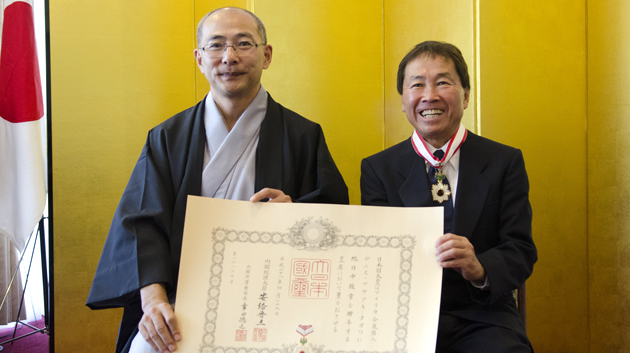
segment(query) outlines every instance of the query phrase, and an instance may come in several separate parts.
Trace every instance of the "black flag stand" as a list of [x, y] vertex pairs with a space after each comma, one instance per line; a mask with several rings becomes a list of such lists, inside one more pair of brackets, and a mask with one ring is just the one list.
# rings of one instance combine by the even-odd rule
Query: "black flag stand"
[[[42, 279], [44, 302], [44, 328], [39, 328], [24, 322], [19, 319], [24, 302], [24, 298], [33, 260], [33, 256], [35, 251], [35, 245], [34, 243], [32, 252], [22, 294], [13, 332], [12, 338], [0, 343], [0, 351], [3, 349], [2, 346], [22, 338], [38, 333], [49, 334], [50, 307], [49, 298], [49, 287], [46, 250], [45, 237], [44, 221], [47, 217], [41, 217], [35, 238], [39, 237], [40, 242], [41, 260]], [[8, 287], [0, 308], [4, 305], [12, 284], [19, 270], [20, 265], [24, 257], [25, 251], [23, 251]], [[33, 329], [33, 331], [23, 335], [15, 337], [17, 329], [20, 324]], [[26, 250], [33, 235], [32, 233], [25, 246], [24, 250]]]

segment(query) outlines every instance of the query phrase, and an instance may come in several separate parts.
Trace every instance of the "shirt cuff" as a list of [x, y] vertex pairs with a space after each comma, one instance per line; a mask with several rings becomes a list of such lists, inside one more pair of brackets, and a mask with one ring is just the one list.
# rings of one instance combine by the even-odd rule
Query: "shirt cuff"
[[471, 284], [476, 288], [483, 290], [488, 290], [490, 289], [490, 285], [489, 280], [487, 275], [486, 275], [484, 280], [475, 281], [471, 281]]

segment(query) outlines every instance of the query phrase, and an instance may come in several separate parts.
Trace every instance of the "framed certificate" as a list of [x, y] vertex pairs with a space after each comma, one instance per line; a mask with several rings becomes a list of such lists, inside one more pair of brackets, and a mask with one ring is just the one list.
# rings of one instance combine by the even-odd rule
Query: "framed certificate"
[[435, 352], [442, 272], [436, 261], [434, 243], [442, 233], [442, 208], [404, 208], [338, 205], [256, 203], [189, 196], [184, 234], [176, 307], [182, 335], [178, 352], [225, 353], [250, 353]]

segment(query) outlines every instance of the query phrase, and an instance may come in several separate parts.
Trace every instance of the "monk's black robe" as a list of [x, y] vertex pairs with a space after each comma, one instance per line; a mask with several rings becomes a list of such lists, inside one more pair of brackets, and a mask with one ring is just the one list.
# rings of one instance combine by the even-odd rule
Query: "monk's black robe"
[[[116, 211], [112, 223], [86, 304], [93, 309], [124, 307], [124, 313], [119, 332], [116, 352], [121, 352], [142, 316], [139, 289], [153, 283], [164, 283], [170, 300], [174, 302], [177, 283], [187, 197], [189, 195], [201, 195], [203, 162], [206, 139], [204, 121], [205, 99], [196, 105], [174, 116], [151, 130]], [[255, 191], [267, 187], [279, 189], [291, 196], [294, 202], [349, 204], [348, 189], [328, 150], [321, 127], [277, 103], [268, 95], [268, 108], [261, 126], [256, 158]]]

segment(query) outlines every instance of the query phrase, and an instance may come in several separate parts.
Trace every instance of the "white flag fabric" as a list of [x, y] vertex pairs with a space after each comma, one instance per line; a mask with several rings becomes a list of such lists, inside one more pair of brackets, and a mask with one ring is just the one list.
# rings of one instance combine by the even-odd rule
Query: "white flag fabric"
[[26, 240], [43, 214], [46, 196], [45, 133], [45, 123], [41, 84], [35, 40], [32, 1], [0, 0], [0, 26], [1, 30], [0, 53], [0, 237], [7, 238], [14, 243], [19, 252], [23, 250]]
[[26, 319], [25, 310], [17, 317], [22, 289], [22, 285], [19, 273], [8, 290], [14, 272], [18, 263], [18, 252], [22, 251], [29, 236], [42, 216], [46, 198], [45, 125], [41, 83], [35, 39], [32, 1], [0, 0], [0, 248], [0, 289], [3, 294], [8, 294], [0, 311], [0, 324], [5, 324], [16, 319]]

